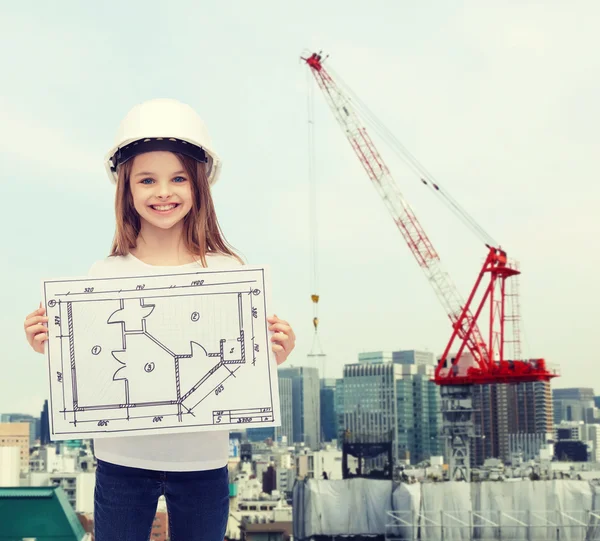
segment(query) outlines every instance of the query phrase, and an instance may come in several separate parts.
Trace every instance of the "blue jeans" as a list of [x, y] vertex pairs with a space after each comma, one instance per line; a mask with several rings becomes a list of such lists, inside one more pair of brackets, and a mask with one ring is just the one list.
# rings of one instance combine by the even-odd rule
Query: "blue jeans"
[[229, 514], [229, 491], [227, 467], [212, 470], [189, 472], [162, 472], [116, 465], [99, 460], [96, 475], [94, 517], [96, 541], [149, 541], [159, 497], [165, 495], [169, 519], [169, 533], [171, 541], [223, 541]]

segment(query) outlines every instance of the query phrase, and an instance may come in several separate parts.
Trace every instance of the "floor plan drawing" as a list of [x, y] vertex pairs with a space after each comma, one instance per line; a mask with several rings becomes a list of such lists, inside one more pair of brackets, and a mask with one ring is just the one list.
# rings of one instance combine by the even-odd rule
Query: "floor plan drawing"
[[43, 281], [43, 295], [48, 317], [49, 339], [46, 350], [48, 362], [50, 391], [50, 431], [53, 440], [168, 432], [214, 430], [280, 425], [279, 400], [276, 364], [271, 349], [267, 320], [269, 277], [266, 267], [242, 267], [220, 271], [204, 269], [199, 272], [111, 278], [88, 278]]

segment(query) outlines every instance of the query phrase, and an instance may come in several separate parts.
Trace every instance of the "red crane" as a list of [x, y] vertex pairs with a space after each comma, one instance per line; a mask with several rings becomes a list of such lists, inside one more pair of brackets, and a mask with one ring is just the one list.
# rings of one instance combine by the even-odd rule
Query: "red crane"
[[[378, 192], [410, 249], [444, 307], [452, 325], [452, 334], [435, 370], [434, 381], [439, 385], [461, 385], [547, 381], [556, 376], [555, 372], [548, 369], [544, 359], [514, 360], [504, 359], [506, 307], [505, 300], [507, 278], [517, 275], [519, 271], [508, 263], [506, 251], [487, 242], [487, 256], [469, 296], [465, 303], [447, 273], [443, 270], [439, 256], [403, 195], [355, 110], [354, 104], [325, 68], [321, 53], [314, 53], [303, 59], [310, 68], [333, 113], [374, 186]], [[487, 330], [487, 339], [483, 335], [478, 325], [485, 313], [488, 320], [480, 325]], [[421, 181], [440, 192], [438, 184], [422, 177]], [[458, 208], [455, 202], [451, 201], [451, 205]]]

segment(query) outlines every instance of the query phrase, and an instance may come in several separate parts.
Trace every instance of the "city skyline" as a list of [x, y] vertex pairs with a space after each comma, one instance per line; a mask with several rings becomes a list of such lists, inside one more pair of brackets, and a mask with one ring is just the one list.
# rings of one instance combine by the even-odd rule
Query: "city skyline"
[[[0, 220], [5, 236], [0, 336], [3, 366], [9, 367], [0, 390], [0, 410], [37, 414], [47, 394], [47, 367], [44, 357], [30, 351], [22, 329], [24, 317], [39, 305], [41, 279], [80, 276], [108, 253], [114, 226], [111, 187], [101, 164], [121, 118], [132, 105], [150, 97], [171, 96], [192, 104], [205, 119], [224, 163], [223, 176], [214, 189], [216, 210], [226, 236], [251, 264], [270, 264], [273, 276], [273, 310], [293, 324], [298, 340], [288, 365], [307, 366], [313, 335], [311, 293], [320, 294], [320, 341], [326, 357], [320, 365], [321, 377], [339, 377], [344, 364], [356, 362], [359, 352], [418, 348], [440, 355], [451, 333], [450, 323], [314, 85], [319, 241], [318, 292], [311, 291], [307, 122], [307, 69], [298, 59], [303, 51], [324, 50], [332, 68], [475, 219], [522, 265], [521, 294], [525, 355], [560, 365], [561, 374], [552, 387], [574, 387], [597, 374], [588, 361], [600, 289], [595, 273], [600, 257], [593, 249], [600, 227], [595, 205], [600, 193], [594, 174], [600, 141], [597, 131], [600, 60], [593, 53], [600, 45], [595, 23], [600, 11], [598, 3], [490, 6], [471, 1], [451, 5], [415, 6], [376, 4], [367, 11], [337, 1], [325, 6], [312, 1], [295, 8], [270, 1], [256, 5], [201, 6], [184, 0], [175, 11], [159, 3], [121, 6], [119, 16], [106, 25], [106, 9], [98, 5], [37, 6], [34, 18], [25, 4], [0, 7], [3, 30], [0, 45], [9, 52], [0, 102], [0, 158], [3, 164], [6, 209]], [[463, 297], [469, 293], [486, 251], [384, 146], [381, 150]]]

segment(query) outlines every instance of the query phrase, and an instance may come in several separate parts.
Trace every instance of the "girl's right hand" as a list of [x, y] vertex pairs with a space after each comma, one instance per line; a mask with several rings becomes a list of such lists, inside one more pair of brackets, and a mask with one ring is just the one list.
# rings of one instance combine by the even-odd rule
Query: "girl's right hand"
[[48, 328], [44, 323], [48, 322], [48, 317], [45, 316], [45, 308], [41, 307], [39, 308], [27, 316], [24, 325], [27, 341], [34, 350], [39, 353], [44, 353], [45, 346], [44, 342], [48, 340]]

